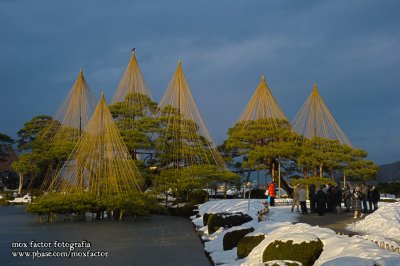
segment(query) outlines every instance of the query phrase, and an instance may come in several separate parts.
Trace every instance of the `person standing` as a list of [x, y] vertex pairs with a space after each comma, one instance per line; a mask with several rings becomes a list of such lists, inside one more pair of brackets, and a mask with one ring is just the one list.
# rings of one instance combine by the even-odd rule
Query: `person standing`
[[334, 213], [335, 205], [335, 191], [334, 187], [330, 186], [327, 191], [326, 193], [327, 199], [327, 212], [330, 213]]
[[368, 184], [367, 190], [368, 194], [367, 194], [368, 196], [367, 197], [369, 209], [369, 212], [373, 212], [373, 204], [372, 191], [372, 187], [369, 185]]
[[361, 194], [361, 198], [363, 210], [364, 213], [367, 213], [368, 212], [367, 201], [368, 193], [368, 189], [364, 182], [361, 186], [360, 192]]
[[318, 215], [321, 216], [323, 216], [326, 210], [327, 199], [327, 195], [326, 194], [323, 190], [323, 186], [322, 185], [318, 191], [317, 190], [316, 199]]
[[272, 181], [269, 186], [268, 189], [268, 194], [270, 198], [270, 206], [274, 206], [275, 190], [275, 185], [273, 181]]
[[336, 184], [335, 191], [335, 201], [336, 213], [339, 214], [341, 213], [341, 207], [343, 195], [341, 188], [337, 185]]
[[354, 196], [353, 194], [354, 202], [353, 206], [354, 208], [354, 219], [359, 218], [357, 217], [361, 217], [364, 215], [361, 212], [361, 211], [362, 193], [360, 187], [356, 187], [354, 191]]
[[306, 203], [306, 190], [303, 185], [301, 185], [298, 192], [299, 196], [299, 200], [301, 208], [301, 210], [302, 214], [306, 214], [308, 213]]
[[378, 202], [380, 199], [380, 194], [376, 186], [373, 186], [372, 189], [372, 199], [374, 208], [373, 212], [374, 211], [378, 209]]
[[308, 195], [310, 202], [310, 211], [311, 213], [315, 213], [316, 211], [316, 203], [315, 199], [316, 193], [316, 188], [314, 184], [311, 184], [309, 187], [309, 191]]
[[346, 212], [349, 212], [351, 210], [352, 194], [349, 186], [347, 186], [344, 193], [344, 198], [346, 206]]
[[293, 212], [295, 206], [297, 206], [297, 212], [301, 212], [299, 210], [299, 192], [300, 184], [297, 183], [295, 187], [293, 189], [293, 199], [291, 211]]

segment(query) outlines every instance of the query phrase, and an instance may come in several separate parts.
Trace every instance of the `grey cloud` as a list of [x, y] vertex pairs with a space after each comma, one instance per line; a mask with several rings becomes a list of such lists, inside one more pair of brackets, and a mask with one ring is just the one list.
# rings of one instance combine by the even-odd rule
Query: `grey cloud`
[[[0, 115], [0, 131], [14, 136], [23, 123], [34, 115], [44, 113], [53, 114], [71, 87], [80, 68], [83, 68], [87, 80], [97, 95], [104, 89], [107, 99], [111, 98], [129, 60], [131, 47], [136, 47], [138, 60], [155, 100], [161, 98], [179, 59], [183, 59], [183, 67], [199, 109], [210, 130], [220, 144], [225, 138], [226, 130], [234, 123], [259, 83], [261, 74], [265, 74], [269, 87], [290, 121], [310, 93], [314, 82], [318, 84], [322, 96], [339, 124], [355, 146], [363, 148], [370, 152], [370, 158], [382, 163], [398, 160], [398, 135], [400, 129], [396, 122], [400, 109], [398, 102], [399, 95], [400, 41], [398, 12], [400, 5], [398, 1], [260, 1], [127, 1], [80, 1], [0, 1], [0, 87], [3, 108], [8, 111]], [[380, 145], [377, 140], [384, 138], [386, 143]]]

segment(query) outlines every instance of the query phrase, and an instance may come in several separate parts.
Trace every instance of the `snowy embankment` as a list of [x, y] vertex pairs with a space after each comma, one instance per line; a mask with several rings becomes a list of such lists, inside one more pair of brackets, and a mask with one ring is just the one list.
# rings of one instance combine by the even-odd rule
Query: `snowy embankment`
[[10, 200], [7, 202], [14, 203], [31, 203], [32, 199], [33, 198], [29, 195], [25, 195], [22, 197], [17, 197], [13, 199], [15, 200]]
[[[203, 225], [202, 217], [193, 219], [193, 223], [197, 226], [198, 230], [204, 232], [203, 239], [205, 241], [205, 249], [210, 255], [215, 264], [236, 265], [264, 265], [262, 261], [263, 252], [268, 245], [276, 240], [293, 240], [294, 243], [307, 242], [319, 238], [322, 242], [324, 246], [322, 253], [314, 265], [352, 265], [356, 266], [361, 265], [374, 265], [389, 266], [400, 265], [400, 255], [380, 248], [372, 241], [363, 238], [359, 236], [350, 237], [342, 235], [338, 235], [332, 230], [302, 223], [293, 224], [297, 219], [297, 212], [290, 212], [290, 206], [280, 206], [270, 208], [270, 212], [267, 216], [267, 220], [262, 222], [257, 222], [257, 211], [263, 208], [261, 200], [251, 200], [249, 207], [247, 200], [220, 200], [218, 201], [211, 201], [199, 206], [199, 214], [203, 216], [206, 213], [233, 212], [241, 212], [246, 213], [251, 216], [253, 220], [240, 226], [233, 227], [228, 229], [221, 228], [213, 234], [208, 235], [207, 227]], [[265, 239], [260, 244], [254, 248], [246, 258], [242, 259], [237, 259], [237, 248], [225, 251], [223, 249], [223, 239], [225, 234], [232, 231], [251, 227], [255, 230], [246, 236], [265, 235]]]
[[396, 241], [398, 247], [400, 244], [400, 202], [393, 203], [380, 203], [380, 207], [373, 213], [365, 217], [365, 219], [348, 225], [346, 229], [359, 233], [364, 235], [365, 238], [375, 241], [383, 241], [389, 244], [394, 245], [389, 241]]

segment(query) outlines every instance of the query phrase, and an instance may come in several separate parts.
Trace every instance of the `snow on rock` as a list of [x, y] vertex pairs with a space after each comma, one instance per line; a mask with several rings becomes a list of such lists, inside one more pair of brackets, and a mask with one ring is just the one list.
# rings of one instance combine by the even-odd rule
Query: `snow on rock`
[[385, 238], [400, 242], [400, 202], [396, 202], [394, 203], [389, 203], [383, 204], [373, 213], [367, 216], [364, 220], [358, 221], [347, 226], [346, 228], [352, 231], [364, 234], [381, 236]]
[[237, 257], [237, 248], [235, 248], [231, 250], [224, 251], [223, 248], [223, 239], [226, 233], [231, 232], [237, 230], [246, 229], [250, 227], [248, 226], [237, 226], [221, 231], [217, 231], [208, 238], [212, 241], [206, 242], [204, 243], [205, 251], [206, 251], [211, 254], [210, 255], [212, 259], [215, 264], [229, 264], [233, 259], [234, 261]]
[[192, 222], [197, 228], [205, 226], [203, 224], [203, 218], [201, 217], [196, 218], [192, 219]]
[[15, 200], [10, 200], [7, 202], [14, 203], [31, 203], [32, 199], [33, 198], [29, 195], [25, 195], [22, 197], [17, 197], [13, 199]]
[[230, 265], [230, 263], [236, 259], [237, 255], [237, 248], [233, 248], [235, 249], [224, 251], [217, 251], [210, 254], [211, 257], [215, 265], [222, 265], [227, 264], [225, 265]]
[[210, 201], [203, 204], [199, 206], [199, 214], [202, 215], [205, 213], [215, 213], [228, 212], [232, 213], [239, 212], [246, 213], [252, 217], [253, 219], [257, 220], [257, 212], [263, 208], [262, 200], [256, 200], [254, 199], [250, 200], [250, 206], [248, 200], [238, 199], [233, 199], [231, 200], [222, 200]]
[[[296, 243], [307, 242], [313, 240], [320, 239], [324, 245], [324, 249], [320, 256], [314, 265], [321, 266], [339, 265], [342, 266], [352, 265], [356, 266], [367, 265], [393, 266], [400, 265], [400, 256], [399, 254], [381, 249], [369, 238], [357, 236], [350, 237], [342, 235], [338, 235], [330, 229], [313, 226], [302, 223], [293, 224], [292, 221], [296, 221], [297, 213], [292, 213], [289, 206], [281, 206], [271, 207], [266, 221], [261, 222], [257, 222], [256, 212], [262, 208], [262, 201], [258, 200], [251, 200], [248, 212], [248, 200], [222, 200], [218, 201], [211, 201], [199, 206], [199, 212], [202, 216], [205, 213], [232, 212], [241, 212], [249, 214], [254, 220], [240, 226], [230, 228], [225, 230], [222, 228], [210, 236], [205, 236], [209, 242], [205, 242], [205, 249], [210, 255], [215, 264], [222, 265], [236, 265], [247, 266], [264, 265], [261, 258], [266, 247], [275, 240], [279, 240], [283, 241], [292, 240]], [[255, 247], [247, 257], [243, 259], [237, 259], [237, 248], [223, 252], [223, 237], [227, 232], [252, 227], [256, 230], [248, 235], [257, 235], [264, 234], [266, 237], [259, 245]], [[380, 217], [393, 221], [385, 224], [390, 227], [386, 229], [393, 233], [399, 225], [398, 220], [396, 225], [391, 224], [398, 218], [399, 212], [398, 205], [386, 208], [384, 204], [373, 214], [378, 213]], [[193, 223], [201, 225], [200, 218], [196, 218]], [[397, 213], [391, 215], [390, 216], [390, 210]], [[200, 229], [207, 232], [204, 227]], [[400, 236], [398, 232], [396, 236]]]
[[302, 266], [302, 263], [294, 261], [288, 260], [272, 260], [274, 261], [269, 261], [264, 264], [267, 266], [285, 266], [289, 264], [289, 262], [291, 266], [292, 265]]
[[285, 234], [275, 239], [276, 240], [278, 240], [282, 242], [293, 241], [292, 245], [293, 244], [299, 244], [303, 242], [310, 243], [308, 242], [314, 241], [318, 241], [318, 237], [316, 235], [308, 233], [288, 233], [290, 234]]

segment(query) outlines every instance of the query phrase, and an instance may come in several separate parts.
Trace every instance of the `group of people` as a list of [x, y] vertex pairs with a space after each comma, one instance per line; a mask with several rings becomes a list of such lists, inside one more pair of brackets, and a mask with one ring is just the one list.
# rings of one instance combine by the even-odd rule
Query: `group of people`
[[375, 186], [367, 186], [363, 183], [360, 187], [356, 187], [353, 192], [353, 194], [349, 193], [350, 201], [352, 202], [354, 211], [354, 218], [358, 218], [359, 216], [363, 216], [363, 212], [364, 213], [372, 212], [378, 209], [378, 202], [380, 199], [380, 194], [378, 190]]
[[[349, 187], [345, 187], [344, 193], [338, 185], [332, 186], [324, 185], [320, 186], [318, 190], [316, 189], [315, 185], [311, 184], [308, 189], [308, 197], [310, 201], [310, 213], [318, 213], [318, 215], [322, 216], [326, 213], [341, 213], [342, 204], [343, 202], [347, 212], [354, 211], [354, 218], [357, 218], [363, 215], [363, 213], [372, 212], [378, 208], [378, 203], [380, 196], [378, 189], [376, 187], [363, 184], [359, 187], [355, 187], [353, 190]], [[293, 189], [293, 201], [291, 211], [293, 212], [294, 208], [297, 207], [297, 212], [300, 212], [299, 205], [301, 208], [301, 214], [307, 214], [308, 212], [306, 203], [307, 197], [307, 192], [304, 186], [297, 184]]]

